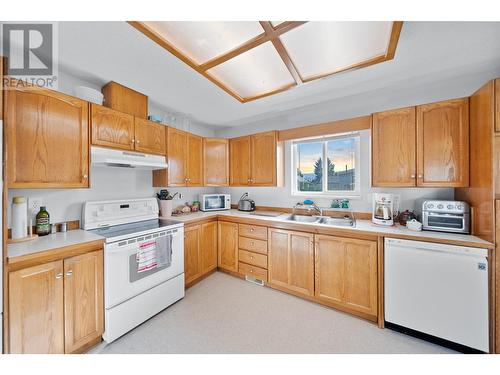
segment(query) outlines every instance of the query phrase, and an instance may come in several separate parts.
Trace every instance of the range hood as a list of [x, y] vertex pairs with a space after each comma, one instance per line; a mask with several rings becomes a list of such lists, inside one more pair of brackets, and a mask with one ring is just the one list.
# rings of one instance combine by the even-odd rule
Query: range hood
[[164, 169], [168, 167], [165, 156], [156, 155], [127, 151], [123, 151], [99, 147], [91, 146], [91, 165], [94, 166], [128, 168], [132, 168], [146, 170]]

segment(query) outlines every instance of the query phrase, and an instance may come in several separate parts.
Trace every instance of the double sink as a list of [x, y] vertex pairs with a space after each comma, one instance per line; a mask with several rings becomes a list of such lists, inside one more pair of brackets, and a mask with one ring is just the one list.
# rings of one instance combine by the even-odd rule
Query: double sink
[[354, 217], [347, 215], [341, 218], [332, 217], [326, 216], [313, 216], [292, 214], [283, 219], [289, 221], [304, 223], [311, 223], [324, 224], [333, 226], [348, 227], [355, 227], [355, 221]]

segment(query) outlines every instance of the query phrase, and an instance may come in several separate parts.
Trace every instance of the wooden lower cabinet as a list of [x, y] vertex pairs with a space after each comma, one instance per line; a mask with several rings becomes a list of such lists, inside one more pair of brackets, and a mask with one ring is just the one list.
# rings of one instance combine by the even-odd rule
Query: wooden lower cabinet
[[35, 266], [9, 273], [9, 352], [16, 354], [24, 353], [41, 354], [64, 353], [64, 296], [63, 261], [60, 260]]
[[207, 222], [207, 223], [191, 225], [185, 227], [184, 255], [185, 275], [185, 284], [190, 285], [195, 281], [201, 277], [217, 268], [217, 221]]
[[314, 234], [270, 228], [268, 230], [268, 283], [277, 287], [287, 289], [293, 292], [310, 296], [314, 296]]
[[10, 272], [9, 279], [9, 353], [33, 353], [56, 354], [81, 352], [94, 342], [99, 339], [103, 332], [103, 250], [98, 250], [74, 257], [33, 266]]
[[377, 243], [373, 241], [345, 238], [323, 235], [315, 235], [315, 297], [320, 301], [342, 309], [346, 309], [351, 312], [356, 312], [375, 317], [377, 316], [378, 283], [377, 274]]
[[238, 272], [238, 224], [230, 222], [220, 221], [218, 223], [218, 267], [227, 271]]
[[97, 251], [69, 258], [64, 260], [64, 311], [65, 353], [74, 353], [79, 351], [88, 344], [100, 338], [104, 330], [103, 311], [104, 311], [103, 278], [103, 251]]

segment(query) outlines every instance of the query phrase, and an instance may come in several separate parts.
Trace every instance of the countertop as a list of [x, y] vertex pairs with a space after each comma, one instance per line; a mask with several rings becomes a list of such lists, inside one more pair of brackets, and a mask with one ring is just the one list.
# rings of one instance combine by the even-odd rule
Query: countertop
[[[373, 224], [370, 220], [356, 220], [356, 227], [337, 227], [325, 224], [311, 223], [299, 223], [293, 222], [294, 225], [298, 225], [303, 226], [305, 231], [309, 227], [317, 227], [338, 229], [340, 231], [348, 231], [368, 233], [386, 237], [390, 237], [439, 242], [454, 243], [458, 245], [474, 246], [486, 248], [494, 248], [493, 244], [475, 236], [470, 235], [428, 231], [414, 231], [410, 230], [404, 226], [398, 225], [388, 227]], [[283, 213], [276, 217], [259, 216], [246, 212], [239, 211], [235, 209], [223, 211], [200, 212], [191, 213], [173, 217], [173, 219], [184, 222], [186, 224], [206, 219], [215, 216], [233, 218], [243, 218], [262, 221], [264, 226], [273, 222], [288, 223], [292, 223], [283, 219], [291, 214], [289, 213]]]
[[19, 243], [8, 244], [7, 256], [9, 259], [26, 255], [40, 253], [51, 250], [68, 246], [82, 244], [98, 240], [104, 240], [104, 237], [79, 229], [76, 230], [72, 230], [65, 232], [59, 232], [55, 234], [51, 234], [44, 236], [40, 236], [33, 240]]

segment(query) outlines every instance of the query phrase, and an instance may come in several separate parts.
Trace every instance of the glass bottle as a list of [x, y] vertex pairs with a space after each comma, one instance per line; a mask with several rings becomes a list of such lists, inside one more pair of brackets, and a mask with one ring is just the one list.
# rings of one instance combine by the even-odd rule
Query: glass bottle
[[48, 212], [46, 211], [46, 207], [41, 205], [40, 210], [36, 216], [36, 233], [40, 236], [48, 235], [50, 232], [50, 216]]

